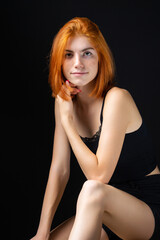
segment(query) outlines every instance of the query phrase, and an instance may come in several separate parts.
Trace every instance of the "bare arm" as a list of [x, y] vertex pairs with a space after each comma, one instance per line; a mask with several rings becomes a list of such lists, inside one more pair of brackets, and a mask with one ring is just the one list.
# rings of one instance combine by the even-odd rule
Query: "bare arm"
[[130, 94], [126, 90], [115, 88], [108, 93], [105, 100], [104, 109], [102, 130], [96, 155], [86, 146], [79, 136], [74, 124], [72, 116], [69, 116], [62, 118], [62, 123], [76, 157], [84, 173], [88, 179], [95, 179], [107, 183], [110, 179], [114, 171], [117, 164], [122, 147], [126, 132], [127, 128], [132, 120], [132, 111], [134, 102]]
[[70, 148], [68, 140], [65, 132], [61, 124], [59, 110], [56, 101], [55, 102], [55, 124], [56, 122], [54, 137], [53, 153], [51, 166], [50, 169], [48, 180], [44, 197], [42, 209], [39, 226], [38, 229], [36, 236], [40, 236], [44, 239], [48, 239], [49, 234], [52, 221], [57, 208], [59, 203], [61, 199], [66, 186], [67, 182], [69, 178], [70, 168]]

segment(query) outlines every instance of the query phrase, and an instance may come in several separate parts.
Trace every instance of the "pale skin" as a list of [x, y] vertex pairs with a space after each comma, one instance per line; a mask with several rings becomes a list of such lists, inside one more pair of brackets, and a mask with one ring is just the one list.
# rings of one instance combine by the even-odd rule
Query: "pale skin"
[[[108, 240], [109, 238], [102, 228], [102, 222], [107, 226], [121, 238], [127, 240], [135, 239], [148, 240], [154, 232], [154, 218], [151, 210], [148, 205], [129, 194], [110, 186], [108, 183], [115, 169], [123, 144], [125, 134], [136, 130], [142, 125], [142, 119], [134, 101], [129, 92], [122, 88], [115, 87], [108, 91], [105, 100], [103, 114], [103, 123], [98, 148], [95, 155], [81, 140], [80, 135], [90, 137], [98, 130], [100, 123], [100, 112], [103, 98], [97, 99], [88, 96], [94, 85], [96, 76], [98, 69], [98, 55], [96, 50], [86, 37], [82, 36], [77, 36], [70, 39], [67, 43], [63, 67], [64, 76], [70, 81], [63, 86], [70, 97], [70, 101], [65, 101], [58, 95], [55, 102], [55, 122], [56, 120], [52, 161], [48, 181], [44, 198], [41, 216], [38, 230], [36, 236], [31, 239], [34, 240]], [[69, 143], [70, 143], [79, 164], [83, 172], [88, 180], [84, 184], [78, 198], [77, 205], [76, 216], [72, 217], [50, 232], [51, 223], [69, 178], [70, 168], [70, 148]], [[160, 174], [158, 167], [148, 175], [155, 174]], [[73, 91], [68, 91], [70, 86]], [[74, 94], [75, 98], [71, 98]], [[63, 146], [63, 151], [60, 147]]]

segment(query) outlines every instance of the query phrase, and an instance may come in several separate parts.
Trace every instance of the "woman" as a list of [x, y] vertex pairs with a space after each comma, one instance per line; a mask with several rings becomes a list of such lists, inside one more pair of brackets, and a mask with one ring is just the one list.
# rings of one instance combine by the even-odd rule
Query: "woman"
[[[114, 65], [112, 55], [97, 25], [86, 18], [74, 18], [64, 25], [60, 30], [54, 40], [51, 54], [49, 79], [55, 101], [55, 122], [56, 122], [54, 139], [53, 156], [41, 214], [40, 222], [36, 236], [31, 240], [78, 240], [137, 239], [145, 240], [150, 239], [160, 239], [160, 231], [159, 227], [160, 223], [160, 172], [157, 166], [145, 125], [141, 115], [134, 101], [129, 92], [114, 85]], [[77, 200], [76, 215], [71, 217], [51, 232], [50, 231], [51, 224], [58, 205], [61, 199], [70, 175], [70, 165], [75, 164], [76, 161], [79, 165], [78, 172], [82, 171], [86, 179], [81, 189]]]

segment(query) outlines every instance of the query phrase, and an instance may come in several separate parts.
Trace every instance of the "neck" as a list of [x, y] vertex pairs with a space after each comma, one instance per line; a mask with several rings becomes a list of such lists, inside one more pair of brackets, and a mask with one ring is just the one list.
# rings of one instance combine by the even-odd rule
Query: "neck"
[[90, 112], [95, 111], [93, 110], [97, 107], [96, 106], [103, 104], [102, 103], [103, 98], [99, 98], [91, 97], [87, 95], [84, 94], [86, 93], [82, 93], [82, 92], [78, 94], [75, 97], [75, 109], [78, 109], [75, 111], [79, 111], [84, 113], [87, 114]]
[[79, 89], [83, 92], [78, 93], [75, 97], [75, 99], [77, 106], [83, 109], [85, 109], [90, 106], [96, 102], [97, 102], [97, 97], [96, 99], [93, 95], [92, 97], [88, 95], [92, 92], [92, 91], [95, 85], [95, 82], [93, 81], [88, 84], [84, 86], [78, 86], [78, 90]]

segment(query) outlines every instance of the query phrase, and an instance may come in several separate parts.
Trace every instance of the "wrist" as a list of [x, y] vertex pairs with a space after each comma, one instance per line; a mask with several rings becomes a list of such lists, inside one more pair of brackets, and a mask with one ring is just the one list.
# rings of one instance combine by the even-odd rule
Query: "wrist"
[[40, 238], [47, 240], [49, 239], [50, 232], [46, 231], [43, 231], [38, 229], [38, 232], [37, 230], [36, 236], [38, 236]]
[[71, 124], [73, 124], [73, 116], [69, 115], [66, 115], [62, 117], [61, 120], [63, 127], [65, 127]]

